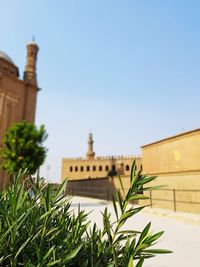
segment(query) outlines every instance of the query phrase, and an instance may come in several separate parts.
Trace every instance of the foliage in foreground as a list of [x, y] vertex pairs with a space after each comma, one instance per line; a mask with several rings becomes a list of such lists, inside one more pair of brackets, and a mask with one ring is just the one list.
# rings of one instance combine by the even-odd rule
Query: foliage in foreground
[[3, 149], [1, 149], [1, 156], [3, 161], [2, 168], [11, 174], [15, 174], [19, 172], [20, 169], [26, 169], [29, 174], [34, 174], [38, 168], [42, 165], [46, 156], [46, 149], [42, 145], [47, 138], [47, 134], [43, 125], [38, 129], [33, 124], [24, 121], [24, 122], [15, 123], [7, 131], [3, 141]]
[[154, 179], [155, 177], [142, 176], [140, 171], [136, 176], [135, 169], [135, 164], [133, 164], [131, 175], [131, 187], [124, 199], [119, 192], [116, 195], [118, 203], [113, 200], [114, 209], [116, 218], [112, 221], [107, 207], [102, 214], [104, 229], [98, 229], [95, 223], [91, 228], [85, 212], [80, 210], [77, 216], [70, 206], [70, 200], [63, 192], [67, 183], [65, 182], [55, 191], [53, 191], [51, 185], [44, 185], [38, 178], [35, 183], [29, 181], [31, 185], [29, 189], [25, 189], [24, 182], [22, 173], [18, 175], [12, 184], [0, 193], [0, 266], [17, 266], [38, 267], [47, 266], [102, 267], [106, 266], [125, 267], [142, 266], [145, 259], [154, 256], [158, 253], [169, 253], [170, 251], [151, 248], [163, 233], [161, 232], [154, 234], [150, 232], [150, 223], [146, 226], [142, 232], [132, 229], [124, 231], [122, 227], [128, 219], [143, 209], [143, 207], [135, 207], [129, 204], [130, 201], [137, 200], [145, 197], [140, 194], [142, 188], [146, 191], [145, 184]]

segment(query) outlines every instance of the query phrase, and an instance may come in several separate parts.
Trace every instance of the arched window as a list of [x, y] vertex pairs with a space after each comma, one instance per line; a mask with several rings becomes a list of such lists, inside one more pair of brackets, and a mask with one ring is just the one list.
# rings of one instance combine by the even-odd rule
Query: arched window
[[70, 172], [74, 171], [73, 170], [73, 167], [71, 165], [70, 167]]
[[108, 165], [106, 165], [105, 170], [108, 171], [109, 171], [109, 169]]
[[90, 166], [87, 166], [86, 170], [87, 168], [87, 171], [90, 171]]
[[93, 166], [93, 171], [96, 171], [96, 166]]
[[99, 171], [102, 171], [102, 166], [99, 166]]
[[126, 165], [126, 171], [129, 171], [130, 169], [129, 165]]
[[76, 165], [75, 167], [75, 172], [79, 171], [78, 170], [78, 167]]
[[84, 170], [83, 166], [81, 166], [80, 171], [83, 172]]

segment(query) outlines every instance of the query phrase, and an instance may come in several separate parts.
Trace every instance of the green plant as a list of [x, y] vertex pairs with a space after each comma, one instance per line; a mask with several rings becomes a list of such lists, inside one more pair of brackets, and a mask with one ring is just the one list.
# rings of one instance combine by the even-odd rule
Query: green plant
[[122, 230], [122, 226], [125, 224], [126, 220], [144, 208], [142, 207], [134, 207], [128, 203], [133, 200], [144, 198], [144, 196], [139, 194], [143, 186], [156, 177], [143, 176], [135, 173], [135, 162], [132, 167], [131, 178], [131, 186], [124, 199], [118, 191], [117, 195], [118, 205], [113, 198], [116, 219], [112, 222], [107, 207], [102, 215], [104, 225], [103, 229], [98, 229], [95, 223], [92, 228], [87, 218], [87, 214], [79, 208], [78, 212], [73, 211], [70, 205], [70, 199], [64, 192], [66, 181], [62, 183], [56, 191], [53, 191], [51, 185], [45, 184], [38, 178], [34, 182], [30, 176], [29, 181], [29, 186], [27, 190], [25, 186], [24, 176], [27, 177], [25, 173], [20, 172], [11, 184], [0, 193], [0, 266], [22, 266], [33, 267], [54, 266], [59, 267], [63, 266], [84, 267], [120, 266], [121, 267], [142, 266], [145, 259], [153, 256], [158, 253], [170, 253], [166, 250], [151, 249], [151, 247], [164, 232], [153, 234], [149, 233], [150, 225], [149, 223], [141, 233], [134, 229], [126, 230]]
[[3, 147], [1, 150], [2, 164], [2, 168], [11, 174], [19, 172], [20, 169], [26, 169], [29, 174], [34, 174], [39, 167], [43, 162], [46, 156], [46, 149], [42, 145], [45, 140], [46, 140], [47, 136], [45, 129], [43, 125], [38, 129], [33, 124], [26, 122], [20, 122], [12, 125], [7, 131], [3, 141]]
[[129, 204], [132, 202], [141, 199], [148, 199], [148, 197], [141, 194], [142, 191], [146, 191], [150, 189], [156, 189], [159, 187], [145, 187], [146, 184], [154, 180], [157, 177], [153, 176], [142, 175], [141, 169], [137, 174], [136, 171], [136, 163], [134, 162], [132, 166], [130, 180], [130, 187], [126, 195], [121, 178], [120, 180], [122, 192], [118, 191], [114, 197], [113, 195], [113, 205], [115, 213], [115, 220], [111, 221], [111, 215], [106, 207], [102, 214], [103, 216], [103, 223], [104, 227], [102, 231], [97, 228], [96, 224], [94, 224], [93, 228], [87, 235], [89, 242], [86, 239], [86, 250], [83, 256], [86, 255], [83, 262], [87, 262], [85, 266], [93, 266], [98, 267], [102, 266], [125, 267], [123, 266], [132, 267], [141, 267], [145, 259], [153, 257], [157, 254], [171, 253], [171, 251], [162, 249], [152, 249], [152, 246], [155, 245], [160, 236], [164, 233], [163, 231], [156, 233], [151, 233], [150, 230], [151, 222], [140, 232], [134, 229], [124, 230], [123, 227], [127, 220], [142, 210], [146, 206], [138, 207]]

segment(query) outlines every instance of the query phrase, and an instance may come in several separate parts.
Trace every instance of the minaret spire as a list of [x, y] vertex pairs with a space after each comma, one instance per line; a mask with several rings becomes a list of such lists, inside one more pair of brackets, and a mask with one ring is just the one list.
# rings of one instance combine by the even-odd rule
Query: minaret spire
[[94, 159], [95, 155], [95, 152], [93, 150], [93, 142], [94, 144], [93, 139], [92, 133], [89, 133], [88, 142], [88, 150], [86, 155], [87, 159]]

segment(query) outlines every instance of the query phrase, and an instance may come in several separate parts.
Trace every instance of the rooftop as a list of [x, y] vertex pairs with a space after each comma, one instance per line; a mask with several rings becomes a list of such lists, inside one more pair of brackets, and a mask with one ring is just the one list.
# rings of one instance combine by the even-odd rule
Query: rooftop
[[190, 131], [184, 132], [180, 134], [175, 135], [170, 137], [159, 140], [160, 141], [153, 142], [149, 144], [141, 146], [141, 148], [143, 148], [153, 145], [157, 144], [171, 140], [182, 137], [185, 137], [195, 133], [199, 133], [198, 132], [200, 133], [200, 128]]
[[1, 51], [0, 51], [0, 58], [1, 58], [13, 64], [15, 63], [13, 61], [5, 52]]

